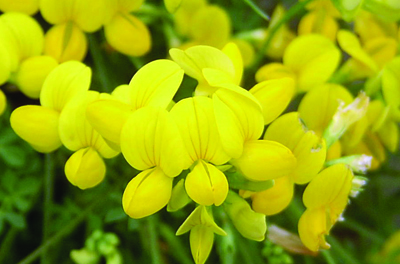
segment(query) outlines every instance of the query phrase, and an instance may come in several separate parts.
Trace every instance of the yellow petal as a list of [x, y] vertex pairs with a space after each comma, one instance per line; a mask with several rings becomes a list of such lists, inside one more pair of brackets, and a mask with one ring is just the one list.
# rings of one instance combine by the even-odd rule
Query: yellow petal
[[300, 238], [304, 245], [309, 249], [313, 251], [318, 251], [320, 247], [324, 249], [329, 249], [330, 245], [325, 241], [325, 235], [329, 234], [329, 230], [326, 224], [327, 220], [326, 214], [324, 208], [317, 208], [315, 209], [308, 209], [304, 212], [299, 221], [298, 228]]
[[60, 116], [59, 129], [60, 138], [63, 144], [69, 149], [76, 152], [79, 149], [87, 147], [91, 147], [97, 151], [102, 156], [106, 158], [110, 158], [115, 156], [119, 153], [109, 148], [99, 133], [95, 131], [86, 118], [86, 111], [87, 105], [101, 97], [99, 93], [95, 91], [87, 91], [83, 97], [73, 101], [64, 108]]
[[33, 148], [40, 152], [47, 153], [54, 151], [61, 146], [58, 130], [59, 118], [59, 113], [52, 109], [44, 107], [32, 105], [27, 105], [17, 108], [11, 115], [10, 120], [11, 126], [17, 135], [32, 145]]
[[183, 71], [175, 62], [168, 60], [156, 60], [147, 64], [138, 71], [133, 77], [129, 85], [131, 90], [131, 101], [133, 110], [146, 106], [151, 106], [165, 108], [169, 105], [180, 85], [183, 77]]
[[105, 4], [103, 0], [89, 0], [85, 1], [73, 0], [61, 0], [57, 1], [49, 0], [40, 0], [40, 10], [42, 15], [46, 21], [52, 24], [60, 24], [64, 23], [68, 21], [73, 21], [78, 27], [84, 31], [91, 32], [98, 30], [102, 26], [105, 13]]
[[153, 214], [162, 209], [168, 202], [171, 196], [173, 178], [167, 176], [159, 169], [155, 168], [144, 171], [135, 176], [128, 184], [123, 194], [122, 203], [124, 211], [132, 218], [142, 218]]
[[[320, 35], [311, 34], [309, 35], [300, 36], [290, 43], [285, 52], [283, 59], [283, 64], [298, 74], [298, 86], [301, 91], [306, 91], [311, 89], [315, 86], [323, 83], [327, 81], [336, 69], [339, 64], [341, 58], [341, 54], [338, 48], [327, 38]], [[309, 49], [310, 46], [316, 47], [312, 49]]]
[[22, 13], [12, 12], [10, 13], [2, 14], [0, 17], [0, 33], [2, 36], [2, 40], [5, 40], [5, 44], [9, 49], [11, 45], [13, 56], [11, 60], [11, 66], [12, 70], [16, 69], [18, 63], [22, 60], [32, 56], [36, 56], [41, 55], [43, 48], [43, 43], [44, 39], [43, 35], [43, 31], [41, 27], [38, 22], [29, 16]]
[[193, 169], [187, 176], [185, 183], [185, 186], [187, 193], [192, 200], [199, 204], [209, 206], [213, 204], [217, 206], [221, 205], [224, 201], [228, 193], [229, 187], [228, 182], [225, 175], [219, 170], [214, 166], [200, 159], [197, 164]]
[[189, 155], [193, 162], [203, 159], [216, 165], [220, 165], [225, 163], [231, 158], [223, 151], [217, 127], [211, 98], [199, 96], [199, 97], [188, 98], [181, 100], [172, 108], [171, 113], [176, 121], [183, 139], [184, 144]]
[[39, 7], [39, 0], [16, 0], [12, 1], [6, 0], [1, 0], [0, 3], [0, 10], [4, 12], [19, 12], [24, 13], [28, 15], [32, 15], [38, 11]]
[[184, 0], [164, 0], [164, 4], [169, 13], [173, 13], [172, 14], [176, 12], [181, 5], [183, 1]]
[[242, 77], [243, 71], [243, 57], [241, 51], [238, 46], [235, 42], [230, 42], [224, 46], [222, 50], [231, 60], [234, 66], [235, 70], [235, 79], [234, 83], [238, 85], [240, 85]]
[[218, 129], [221, 137], [221, 142], [224, 149], [231, 157], [237, 158], [241, 155], [244, 143], [249, 140], [258, 139], [262, 134], [264, 127], [263, 117], [259, 107], [252, 101], [245, 97], [244, 97], [237, 93], [226, 89], [219, 89], [213, 96], [213, 101], [214, 111]]
[[35, 99], [39, 99], [41, 89], [43, 85], [44, 81], [47, 76], [58, 64], [54, 58], [50, 56], [35, 56], [27, 59], [22, 62], [16, 74], [16, 81], [20, 90], [26, 95], [31, 98]]
[[86, 37], [82, 30], [77, 27], [76, 25], [71, 22], [66, 22], [64, 23], [55, 25], [46, 33], [45, 37], [44, 50], [44, 54], [54, 57], [59, 63], [64, 62], [72, 60], [82, 61], [86, 55], [88, 47], [88, 45]]
[[232, 78], [232, 83], [235, 79], [235, 69], [234, 65], [228, 56], [218, 49], [212, 47], [199, 45], [187, 49], [185, 51], [177, 49], [171, 49], [169, 53], [173, 60], [181, 66], [184, 70], [186, 74], [194, 78], [200, 82], [205, 82], [202, 69], [207, 68], [216, 69], [226, 73]]
[[371, 13], [366, 11], [362, 11], [355, 17], [354, 26], [354, 31], [360, 36], [361, 42], [365, 43], [368, 39], [369, 40], [381, 37], [388, 37], [397, 38], [397, 33], [398, 27], [395, 22], [387, 22], [382, 20], [375, 16]]
[[40, 101], [42, 106], [48, 107], [56, 110], [60, 112], [67, 103], [75, 98], [78, 98], [85, 95], [86, 91], [89, 89], [91, 77], [91, 69], [82, 63], [75, 61], [70, 61], [59, 65], [48, 75], [44, 82], [40, 96]]
[[342, 145], [340, 141], [336, 141], [328, 150], [326, 156], [326, 161], [337, 159], [341, 157], [342, 155]]
[[290, 203], [292, 199], [294, 191], [294, 185], [290, 178], [291, 177], [282, 177], [275, 180], [275, 183], [273, 187], [262, 192], [258, 192], [251, 196], [252, 202], [252, 207], [255, 212], [261, 213], [267, 215], [273, 215], [278, 213], [285, 209]]
[[384, 99], [387, 104], [391, 106], [391, 110], [396, 120], [400, 120], [400, 80], [399, 76], [400, 70], [400, 57], [397, 57], [387, 64], [383, 71], [382, 80], [382, 90]]
[[296, 167], [296, 159], [290, 150], [286, 147], [278, 142], [266, 140], [254, 140], [245, 142], [243, 153], [240, 158], [232, 160], [231, 163], [241, 171], [246, 178], [255, 181], [262, 181], [274, 179], [281, 177], [290, 175]]
[[231, 33], [231, 26], [229, 17], [225, 10], [221, 8], [216, 5], [207, 5], [196, 12], [193, 17], [191, 21], [191, 25], [189, 33], [192, 39], [201, 44], [204, 45], [212, 46], [217, 48], [221, 48], [227, 43]]
[[397, 123], [396, 123], [392, 121], [386, 121], [382, 126], [377, 132], [380, 139], [387, 149], [392, 152], [396, 152], [398, 150], [399, 142], [399, 129]]
[[311, 209], [314, 208], [318, 208], [322, 206], [332, 206], [332, 204], [337, 204], [341, 206], [343, 211], [348, 202], [348, 196], [350, 192], [353, 175], [352, 171], [344, 164], [335, 164], [325, 169], [318, 174], [309, 184], [303, 194], [303, 202], [306, 207]]
[[0, 61], [0, 85], [5, 84], [3, 83], [7, 82], [10, 77], [11, 71], [11, 61], [10, 52], [13, 52], [6, 48], [5, 44], [1, 43], [0, 46], [0, 57], [2, 58]]
[[120, 101], [128, 105], [131, 105], [130, 90], [130, 86], [126, 84], [124, 84], [116, 87], [111, 94], [112, 96], [116, 98]]
[[295, 81], [291, 78], [279, 78], [281, 79], [270, 80], [264, 81], [254, 86], [250, 91], [256, 98], [262, 106], [262, 110], [264, 118], [264, 124], [269, 124], [275, 119], [285, 110], [292, 98], [294, 94], [295, 90]]
[[396, 56], [397, 52], [398, 43], [396, 39], [392, 38], [383, 37], [379, 38], [373, 39], [365, 43], [364, 47], [366, 51], [372, 58], [376, 63], [379, 69], [383, 67], [389, 62]]
[[192, 163], [185, 151], [184, 146], [177, 127], [169, 112], [161, 108], [145, 107], [134, 112], [129, 118], [123, 128], [121, 134], [121, 149], [124, 156], [131, 166], [139, 170], [144, 170], [155, 166], [161, 169], [167, 176], [174, 177], [180, 174], [183, 169], [187, 169]]
[[304, 35], [314, 33], [323, 35], [330, 39], [331, 41], [335, 41], [338, 28], [338, 24], [335, 19], [331, 16], [327, 15], [325, 11], [321, 10], [311, 12], [304, 16], [301, 20], [298, 27], [298, 31], [299, 35]]
[[65, 173], [68, 180], [74, 185], [82, 189], [92, 188], [100, 183], [104, 179], [106, 172], [106, 167], [103, 160], [95, 149], [89, 147], [83, 148], [74, 153], [67, 161], [65, 165]]
[[7, 104], [6, 96], [5, 95], [1, 89], [0, 92], [0, 114], [1, 116], [4, 112], [6, 108]]
[[307, 93], [300, 103], [298, 110], [302, 119], [308, 128], [315, 131], [318, 135], [322, 135], [322, 131], [327, 127], [338, 108], [340, 101], [343, 101], [346, 105], [350, 103], [353, 99], [351, 94], [343, 87], [339, 85], [335, 84], [324, 84]]
[[192, 21], [195, 14], [199, 10], [203, 7], [207, 5], [207, 0], [196, 0], [186, 1], [184, 0], [179, 8], [174, 15], [174, 19], [175, 27], [178, 33], [182, 35], [187, 36], [188, 35], [190, 30], [191, 30]]
[[263, 66], [256, 72], [256, 76], [255, 77], [257, 82], [260, 82], [273, 79], [278, 79], [288, 77], [294, 79], [292, 80], [296, 80], [296, 77], [294, 73], [290, 68], [280, 63], [270, 63], [268, 64]]
[[149, 52], [151, 48], [151, 36], [149, 31], [146, 25], [140, 20], [134, 16], [129, 14], [125, 14], [119, 13], [112, 18], [111, 21], [104, 26], [104, 30], [107, 41], [113, 48], [122, 53], [131, 56], [142, 56]]
[[[240, 39], [233, 39], [232, 42], [235, 43], [239, 50], [242, 58], [244, 68], [245, 67], [249, 67], [254, 62], [255, 56], [255, 50], [253, 46], [247, 41]], [[231, 60], [233, 60], [232, 57]]]
[[345, 30], [340, 30], [337, 35], [338, 41], [342, 49], [351, 56], [362, 63], [374, 72], [378, 70], [378, 68], [376, 64], [368, 54], [363, 50], [359, 41], [355, 35], [349, 31]]
[[[130, 106], [124, 103], [117, 100], [101, 99], [88, 104], [86, 111], [86, 117], [92, 127], [106, 140], [110, 142], [118, 148], [120, 144], [120, 135], [123, 127], [129, 117], [132, 113]], [[116, 148], [112, 146], [114, 149]]]

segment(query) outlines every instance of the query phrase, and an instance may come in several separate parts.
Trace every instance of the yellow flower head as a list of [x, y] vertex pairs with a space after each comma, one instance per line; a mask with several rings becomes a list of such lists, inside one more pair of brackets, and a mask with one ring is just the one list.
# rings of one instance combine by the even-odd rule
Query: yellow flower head
[[341, 215], [348, 203], [348, 199], [352, 186], [352, 181], [354, 177], [352, 172], [345, 164], [336, 164], [320, 172], [310, 183], [307, 187], [303, 195], [303, 202], [307, 209], [301, 217], [298, 226], [300, 238], [306, 247], [313, 251], [318, 251], [320, 247], [326, 249], [330, 247], [325, 239], [325, 235], [328, 235], [332, 227], [337, 221], [341, 219]]

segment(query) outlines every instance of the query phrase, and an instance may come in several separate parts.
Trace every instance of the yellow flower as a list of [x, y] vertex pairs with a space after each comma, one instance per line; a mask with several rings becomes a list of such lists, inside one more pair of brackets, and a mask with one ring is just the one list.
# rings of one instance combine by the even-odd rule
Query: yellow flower
[[62, 64], [58, 66], [49, 74], [44, 82], [40, 96], [40, 100], [41, 106], [31, 105], [22, 106], [13, 111], [10, 118], [11, 126], [17, 135], [32, 145], [33, 148], [40, 152], [51, 152], [61, 146], [59, 131], [59, 117], [63, 109], [72, 99], [84, 96], [90, 85], [91, 72], [90, 68], [81, 63], [74, 61], [70, 61]]
[[114, 99], [110, 98], [106, 99], [101, 99], [88, 105], [87, 112], [87, 117], [90, 123], [114, 149], [119, 150], [121, 131], [126, 121], [133, 112], [142, 107], [149, 106], [167, 108], [180, 85], [183, 77], [183, 70], [174, 62], [167, 60], [157, 60], [147, 64], [138, 71], [133, 77], [128, 87], [122, 88], [121, 92], [127, 96], [130, 100], [118, 100], [118, 95], [114, 96]]
[[28, 15], [32, 15], [36, 13], [39, 9], [39, 0], [15, 0], [11, 1], [7, 0], [1, 0], [0, 3], [0, 10], [3, 12], [19, 12], [24, 13]]
[[122, 53], [131, 56], [141, 56], [147, 53], [151, 48], [151, 35], [146, 25], [139, 19], [130, 13], [139, 9], [139, 8], [145, 0], [136, 0], [132, 1], [120, 0], [115, 1], [113, 0], [106, 0], [109, 18], [105, 20], [104, 29], [106, 40], [113, 48]]
[[325, 10], [317, 10], [307, 14], [307, 15], [303, 16], [300, 22], [298, 27], [298, 31], [299, 35], [304, 35], [314, 33], [323, 35], [330, 39], [330, 40], [335, 41], [336, 37], [337, 29], [338, 31], [339, 26], [336, 20], [331, 16], [327, 14]]
[[186, 190], [190, 198], [201, 205], [219, 205], [223, 203], [228, 193], [228, 182], [224, 174], [214, 166], [226, 163], [231, 158], [223, 151], [214, 115], [212, 100], [206, 97], [194, 97], [181, 100], [172, 108], [171, 113], [178, 125], [187, 152], [191, 162], [194, 166], [191, 171], [187, 176], [185, 183]]
[[340, 51], [338, 49], [329, 39], [324, 36], [313, 34], [298, 37], [289, 44], [284, 53], [283, 58], [283, 64], [271, 63], [260, 68], [256, 74], [258, 82], [284, 76], [286, 77], [293, 76], [296, 82], [297, 91], [302, 92], [308, 91], [321, 84], [325, 83], [331, 76], [339, 64], [341, 57]]
[[354, 177], [352, 172], [345, 164], [336, 164], [320, 172], [310, 183], [307, 187], [303, 195], [303, 202], [307, 209], [300, 218], [298, 226], [300, 238], [306, 247], [313, 251], [318, 251], [320, 247], [327, 250], [330, 246], [325, 239], [325, 235], [328, 235], [333, 225], [339, 220], [348, 202], [348, 198], [352, 187], [352, 181]]
[[65, 172], [68, 179], [72, 184], [82, 189], [94, 187], [102, 181], [105, 175], [106, 169], [102, 157], [107, 158], [112, 158], [119, 153], [110, 148], [103, 139], [92, 127], [86, 119], [85, 113], [87, 105], [100, 97], [99, 93], [95, 91], [87, 91], [84, 95], [71, 101], [63, 110], [60, 116], [59, 123], [59, 133], [61, 141], [68, 149], [75, 152], [66, 163]]

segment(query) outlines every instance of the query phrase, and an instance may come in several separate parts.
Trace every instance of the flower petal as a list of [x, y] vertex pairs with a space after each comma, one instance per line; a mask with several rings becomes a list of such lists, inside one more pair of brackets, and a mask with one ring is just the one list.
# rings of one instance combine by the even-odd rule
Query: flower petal
[[156, 168], [157, 169], [152, 169], [146, 170], [140, 173], [128, 183], [123, 195], [122, 202], [124, 211], [132, 218], [139, 219], [151, 215], [162, 209], [168, 202], [171, 196], [173, 178], [166, 176], [161, 170]]

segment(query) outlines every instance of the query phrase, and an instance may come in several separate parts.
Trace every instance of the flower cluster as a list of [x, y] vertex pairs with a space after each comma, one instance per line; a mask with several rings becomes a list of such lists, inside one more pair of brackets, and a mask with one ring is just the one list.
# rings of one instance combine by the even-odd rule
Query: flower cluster
[[[0, 0], [0, 9], [7, 12], [0, 16], [0, 53], [3, 59], [0, 63], [0, 83], [14, 82], [28, 97], [39, 98], [41, 104], [20, 106], [12, 112], [10, 120], [14, 132], [39, 152], [50, 153], [64, 146], [73, 153], [65, 164], [65, 174], [70, 183], [82, 189], [92, 188], [102, 182], [106, 174], [105, 159], [111, 159], [121, 153], [128, 164], [139, 172], [127, 184], [122, 197], [122, 206], [126, 214], [135, 219], [146, 217], [166, 208], [173, 213], [191, 203], [196, 207], [176, 232], [177, 236], [189, 232], [191, 249], [195, 263], [204, 263], [211, 251], [215, 235], [227, 235], [214, 218], [215, 208], [222, 208], [242, 236], [255, 241], [264, 241], [267, 228], [266, 217], [282, 212], [292, 201], [296, 185], [307, 185], [303, 194], [304, 212], [299, 220], [298, 231], [302, 243], [311, 251], [330, 248], [325, 238], [337, 221], [341, 221], [350, 196], [355, 197], [367, 180], [358, 175], [379, 167], [386, 160], [386, 150], [397, 151], [399, 141], [400, 101], [400, 59], [397, 54], [399, 28], [395, 22], [382, 22], [374, 14], [361, 11], [353, 14], [340, 5], [336, 9], [330, 1], [316, 1], [307, 7], [310, 12], [301, 19], [297, 38], [286, 24], [273, 33], [271, 29], [284, 14], [283, 7], [277, 6], [269, 29], [250, 33], [255, 48], [242, 39], [232, 37], [229, 17], [222, 8], [203, 1], [164, 1], [168, 10], [174, 13], [176, 31], [188, 41], [169, 50], [169, 58], [151, 61], [139, 69], [128, 84], [122, 84], [108, 94], [90, 90], [92, 69], [81, 62], [88, 50], [85, 32], [94, 32], [103, 26], [106, 40], [114, 49], [130, 56], [140, 56], [148, 52], [151, 46], [150, 34], [145, 24], [131, 13], [139, 8], [143, 1], [64, 1], [40, 0], [21, 7]], [[277, 60], [259, 67], [255, 75], [256, 83], [253, 87], [242, 87], [244, 66], [253, 63], [250, 58], [261, 39], [269, 38], [270, 34], [275, 34], [265, 55]], [[197, 82], [193, 96], [174, 101], [178, 89], [188, 89], [182, 83], [184, 78], [193, 79]], [[54, 25], [45, 33], [34, 19], [17, 11], [33, 14], [39, 10], [46, 21]], [[356, 35], [339, 27], [338, 20], [342, 14], [344, 19], [355, 19]], [[344, 85], [350, 82], [365, 80], [365, 86], [353, 95]], [[4, 107], [5, 95], [0, 92], [0, 113]], [[284, 112], [297, 97], [298, 107]], [[350, 58], [341, 63], [344, 53]]]

